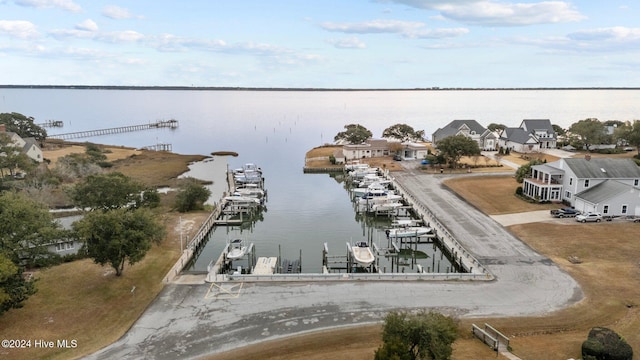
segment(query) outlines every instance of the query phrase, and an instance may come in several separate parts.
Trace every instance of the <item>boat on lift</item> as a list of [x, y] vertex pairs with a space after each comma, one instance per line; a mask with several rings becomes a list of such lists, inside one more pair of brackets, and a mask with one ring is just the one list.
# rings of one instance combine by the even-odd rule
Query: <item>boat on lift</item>
[[241, 258], [246, 254], [249, 248], [242, 239], [234, 239], [228, 244], [227, 248], [226, 259], [233, 260]]
[[408, 227], [402, 227], [392, 228], [385, 230], [385, 232], [388, 238], [402, 238], [419, 237], [433, 234], [433, 229], [429, 227], [419, 226], [410, 226]]
[[354, 259], [359, 265], [363, 267], [367, 267], [375, 261], [375, 257], [372, 251], [367, 242], [363, 241], [357, 242], [351, 247]]

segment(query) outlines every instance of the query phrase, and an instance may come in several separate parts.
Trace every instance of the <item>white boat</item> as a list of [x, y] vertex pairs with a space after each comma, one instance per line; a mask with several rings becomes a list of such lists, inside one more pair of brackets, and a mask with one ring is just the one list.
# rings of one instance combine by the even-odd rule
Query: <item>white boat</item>
[[432, 233], [433, 229], [429, 227], [414, 226], [410, 227], [405, 227], [393, 228], [385, 230], [385, 232], [389, 238], [397, 238], [418, 237], [428, 235]]
[[234, 195], [250, 197], [256, 198], [260, 199], [264, 197], [265, 193], [264, 190], [260, 189], [258, 185], [256, 184], [245, 184], [244, 186], [236, 189], [234, 193]]
[[383, 202], [385, 203], [376, 204], [372, 204], [370, 207], [370, 211], [373, 212], [385, 212], [397, 210], [399, 208], [403, 206], [403, 204], [399, 202]]
[[224, 202], [229, 203], [239, 206], [253, 206], [260, 205], [261, 203], [260, 199], [253, 197], [247, 196], [243, 196], [239, 194], [234, 193], [232, 195], [224, 197]]
[[375, 260], [374, 254], [371, 249], [365, 241], [361, 241], [356, 243], [352, 247], [352, 252], [355, 260], [360, 266], [366, 267], [372, 264]]
[[237, 259], [242, 257], [246, 254], [248, 250], [248, 246], [240, 239], [233, 239], [228, 245], [226, 258], [232, 260]]
[[387, 190], [377, 189], [369, 191], [362, 196], [358, 200], [359, 204], [364, 205], [368, 205], [379, 204], [389, 202], [400, 202], [403, 196], [395, 194], [392, 190]]
[[383, 184], [379, 182], [376, 182], [369, 185], [351, 189], [352, 193], [356, 196], [358, 197], [362, 197], [364, 195], [369, 192], [378, 191], [387, 191], [387, 187]]

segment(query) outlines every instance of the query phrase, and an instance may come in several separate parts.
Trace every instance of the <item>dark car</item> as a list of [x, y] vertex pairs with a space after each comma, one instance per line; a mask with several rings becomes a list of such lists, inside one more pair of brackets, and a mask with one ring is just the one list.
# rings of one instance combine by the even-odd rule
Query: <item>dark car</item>
[[397, 161], [401, 161], [402, 159], [403, 158], [399, 155], [397, 154], [393, 156], [393, 160]]

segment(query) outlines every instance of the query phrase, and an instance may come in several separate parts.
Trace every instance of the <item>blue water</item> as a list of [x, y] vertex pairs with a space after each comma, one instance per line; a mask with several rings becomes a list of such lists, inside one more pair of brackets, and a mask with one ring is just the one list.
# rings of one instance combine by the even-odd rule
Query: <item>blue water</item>
[[97, 137], [79, 140], [99, 143], [139, 147], [170, 142], [175, 153], [208, 155], [215, 151], [228, 150], [238, 152], [240, 157], [214, 161], [227, 161], [232, 169], [250, 161], [260, 165], [265, 173], [269, 199], [262, 219], [252, 229], [227, 233], [227, 228], [218, 228], [196, 264], [196, 269], [203, 269], [213, 257], [217, 257], [227, 239], [239, 236], [255, 243], [258, 256], [277, 256], [280, 252], [283, 257], [297, 259], [302, 249], [303, 271], [316, 272], [320, 270], [322, 245], [327, 241], [332, 252], [345, 253], [346, 243], [368, 237], [383, 242], [378, 233], [372, 233], [357, 219], [348, 195], [342, 184], [327, 175], [305, 175], [302, 171], [306, 151], [316, 146], [333, 141], [333, 137], [347, 124], [358, 123], [370, 129], [376, 137], [380, 137], [384, 129], [396, 123], [406, 123], [428, 135], [455, 119], [475, 119], [484, 125], [499, 123], [516, 128], [524, 118], [545, 118], [565, 128], [582, 119], [595, 118], [602, 120], [634, 120], [640, 115], [640, 91], [636, 90], [402, 91], [210, 91], [31, 89], [0, 89], [0, 112], [17, 112], [34, 118], [37, 124], [56, 119], [64, 122], [64, 129], [47, 129], [52, 134], [148, 123], [172, 118], [179, 120], [179, 129], [161, 129]]

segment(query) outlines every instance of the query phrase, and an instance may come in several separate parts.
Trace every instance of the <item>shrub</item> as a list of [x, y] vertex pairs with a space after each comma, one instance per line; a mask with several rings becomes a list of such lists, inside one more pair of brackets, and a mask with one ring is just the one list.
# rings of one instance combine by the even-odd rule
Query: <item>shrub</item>
[[584, 360], [633, 360], [633, 351], [630, 345], [625, 340], [612, 330], [604, 327], [594, 327], [589, 333], [587, 340], [582, 343], [582, 356]]
[[515, 194], [519, 196], [522, 196], [523, 194], [523, 188], [522, 186], [518, 186], [516, 189]]

